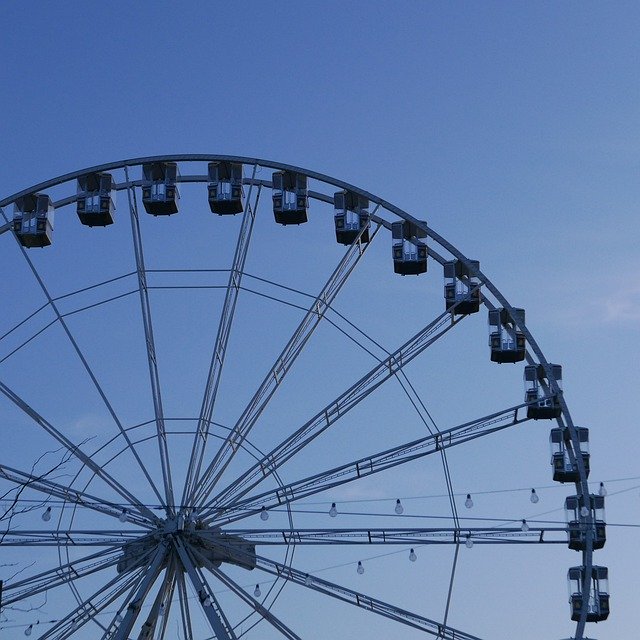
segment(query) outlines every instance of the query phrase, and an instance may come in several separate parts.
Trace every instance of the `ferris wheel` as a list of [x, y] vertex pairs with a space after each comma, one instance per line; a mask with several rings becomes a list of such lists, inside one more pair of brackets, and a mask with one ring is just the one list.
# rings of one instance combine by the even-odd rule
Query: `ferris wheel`
[[[511, 608], [522, 621], [540, 593], [517, 578], [521, 560], [540, 572], [559, 569], [569, 581], [569, 607], [552, 592], [545, 604], [552, 619], [563, 616], [574, 640], [585, 638], [587, 623], [605, 620], [609, 613], [608, 572], [592, 556], [605, 542], [604, 491], [590, 492], [588, 428], [574, 426], [562, 391], [562, 367], [547, 360], [526, 325], [524, 308], [513, 307], [473, 260], [429, 227], [421, 214], [412, 215], [372, 193], [327, 175], [270, 160], [206, 154], [138, 158], [82, 169], [33, 186], [0, 200], [5, 312], [0, 324], [0, 407], [4, 434], [0, 453], [2, 582], [0, 627], [44, 639], [200, 639], [353, 637], [357, 627], [371, 638], [432, 636], [449, 640], [510, 637], [502, 614]], [[526, 479], [527, 507], [536, 508], [540, 487], [551, 481], [567, 486], [564, 522], [516, 516], [505, 496], [509, 517], [475, 518], [478, 500], [472, 488], [495, 481], [508, 488], [518, 483], [514, 473]], [[408, 560], [411, 572], [387, 564], [397, 557]]]

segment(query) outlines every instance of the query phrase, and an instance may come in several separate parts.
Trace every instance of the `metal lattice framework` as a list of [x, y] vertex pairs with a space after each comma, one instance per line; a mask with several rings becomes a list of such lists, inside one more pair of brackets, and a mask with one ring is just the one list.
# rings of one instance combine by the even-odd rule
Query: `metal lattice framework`
[[[273, 398], [303, 355], [317, 328], [335, 323], [335, 304], [370, 249], [399, 221], [411, 222], [429, 242], [429, 261], [443, 265], [457, 260], [483, 291], [481, 302], [487, 310], [505, 309], [527, 341], [526, 363], [542, 366], [546, 376], [545, 393], [562, 408], [556, 424], [567, 431], [566, 451], [579, 476], [574, 487], [579, 500], [590, 496], [578, 429], [574, 426], [552, 366], [512, 306], [475, 263], [418, 218], [365, 190], [314, 171], [262, 159], [204, 154], [138, 158], [86, 168], [30, 187], [0, 201], [4, 222], [0, 233], [15, 236], [8, 208], [23, 197], [52, 190], [58, 195], [52, 205], [62, 213], [77, 201], [76, 180], [90, 174], [111, 172], [121, 178], [113, 183], [113, 192], [122, 192], [129, 215], [135, 270], [61, 295], [52, 293], [49, 274], [18, 241], [17, 245], [46, 302], [7, 329], [0, 341], [11, 338], [39, 314], [48, 313], [49, 321], [24, 337], [0, 359], [1, 364], [58, 328], [115, 426], [115, 434], [95, 445], [74, 436], [64, 424], [56, 424], [22, 387], [0, 380], [0, 392], [6, 404], [47, 436], [74, 471], [59, 474], [23, 468], [12, 458], [0, 457], [0, 472], [6, 508], [0, 540], [5, 549], [31, 550], [38, 559], [51, 550], [57, 559], [53, 567], [42, 571], [40, 561], [5, 581], [2, 606], [7, 613], [12, 607], [35, 608], [42, 594], [57, 601], [55, 593], [72, 593], [65, 610], [56, 605], [56, 619], [34, 629], [40, 638], [86, 637], [119, 640], [130, 638], [203, 637], [197, 624], [205, 620], [214, 638], [229, 640], [241, 637], [260, 620], [278, 637], [296, 638], [296, 620], [280, 620], [275, 605], [282, 588], [307, 590], [319, 598], [333, 599], [438, 638], [472, 640], [477, 638], [448, 624], [459, 547], [466, 544], [567, 544], [567, 526], [463, 526], [457, 513], [446, 452], [528, 421], [527, 404], [515, 399], [510, 406], [388, 447], [333, 465], [326, 460], [306, 476], [283, 478], [288, 465], [366, 404], [367, 399], [390, 380], [399, 382], [407, 401], [423, 415], [427, 409], [407, 374], [408, 365], [449, 334], [469, 315], [457, 314], [455, 303], [387, 352], [362, 376], [265, 449], [254, 446], [249, 436], [259, 433]], [[227, 275], [220, 314], [210, 336], [210, 365], [202, 385], [200, 409], [185, 418], [167, 414], [157, 343], [157, 318], [152, 312], [150, 277], [163, 270], [148, 268], [145, 251], [152, 240], [145, 236], [138, 207], [141, 189], [140, 166], [156, 163], [177, 163], [183, 168], [218, 162], [242, 164], [245, 201], [230, 267], [220, 271]], [[232, 424], [224, 430], [214, 420], [235, 328], [236, 311], [248, 288], [246, 267], [262, 193], [274, 184], [259, 174], [266, 169], [297, 174], [313, 182], [309, 199], [334, 206], [333, 191], [342, 190], [368, 200], [371, 211], [366, 243], [361, 229], [301, 314], [301, 319]], [[294, 552], [308, 547], [353, 549], [365, 546], [449, 545], [456, 547], [444, 613], [437, 621], [294, 567]], [[447, 527], [386, 526], [299, 527], [294, 524], [294, 509], [306, 499], [386, 474], [434, 454], [442, 460], [452, 513]], [[96, 363], [85, 352], [71, 319], [131, 294], [138, 297], [153, 415], [135, 425], [124, 419], [102, 384]], [[590, 598], [595, 529], [590, 514], [583, 518], [582, 595], [585, 602]], [[134, 279], [134, 288], [70, 310], [64, 304], [78, 292]], [[61, 512], [55, 527], [24, 525], [31, 509], [19, 509], [23, 497], [33, 495], [39, 511], [49, 503]], [[189, 423], [190, 442], [182, 472], [175, 472], [171, 443], [177, 421]], [[265, 596], [248, 592], [238, 576], [252, 569], [274, 584]], [[142, 494], [138, 486], [110, 471], [124, 457], [146, 485]], [[208, 183], [211, 176], [202, 172], [177, 176], [177, 184]], [[231, 618], [219, 590], [236, 598], [232, 609], [247, 611], [240, 621]], [[574, 639], [583, 639], [589, 608], [584, 606], [575, 627]], [[265, 525], [269, 515], [280, 513], [287, 522]], [[92, 513], [101, 526], [84, 526]], [[278, 549], [279, 561], [269, 554]]]

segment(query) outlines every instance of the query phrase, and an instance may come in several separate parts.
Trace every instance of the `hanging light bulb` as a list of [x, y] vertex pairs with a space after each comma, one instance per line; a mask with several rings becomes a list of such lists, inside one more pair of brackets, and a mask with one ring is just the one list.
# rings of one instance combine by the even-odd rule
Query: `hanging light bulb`
[[586, 506], [582, 506], [580, 512], [580, 514], [581, 516], [586, 518], [589, 514], [589, 510]]
[[50, 506], [43, 512], [41, 517], [43, 521], [47, 522], [51, 520], [51, 508]]
[[159, 609], [158, 614], [161, 618], [162, 617], [165, 615], [165, 604], [163, 603], [161, 603]]
[[32, 633], [33, 628], [33, 624], [31, 624], [25, 629], [24, 634], [26, 636], [30, 636]]
[[261, 510], [260, 515], [261, 520], [266, 521], [269, 519], [269, 514], [266, 508], [267, 507], [262, 506]]
[[471, 497], [471, 494], [467, 494], [465, 502], [465, 507], [469, 509], [473, 507], [473, 501]]
[[204, 600], [203, 603], [204, 607], [210, 607], [212, 606], [212, 602], [210, 597], [211, 596], [207, 595]]
[[528, 532], [530, 528], [528, 524], [524, 518], [522, 521], [521, 530], [524, 532]]
[[121, 523], [126, 523], [128, 519], [128, 514], [126, 509], [123, 509], [118, 518]]
[[358, 561], [357, 568], [357, 572], [360, 576], [361, 575], [363, 574], [365, 570], [363, 566], [361, 561]]
[[471, 549], [473, 546], [473, 541], [471, 538], [471, 534], [469, 533], [466, 537], [465, 546], [469, 549]]
[[532, 488], [531, 490], [530, 499], [531, 503], [535, 504], [539, 502], [539, 497], [536, 492], [535, 488]]
[[409, 559], [411, 562], [415, 562], [417, 560], [417, 556], [413, 548], [410, 549]]
[[336, 517], [338, 512], [337, 509], [335, 501], [334, 504], [333, 502], [329, 511], [329, 516], [332, 517]]
[[404, 511], [403, 505], [401, 503], [400, 499], [397, 499], [396, 502], [395, 509], [395, 513], [398, 515], [402, 515]]
[[313, 581], [312, 577], [308, 574], [306, 574], [305, 579], [305, 585], [307, 586], [311, 586], [313, 582]]
[[605, 487], [603, 482], [600, 482], [599, 489], [599, 495], [603, 497], [607, 495], [607, 491]]
[[123, 617], [119, 612], [116, 616], [115, 620], [117, 624], [121, 624], [122, 623], [124, 618]]
[[258, 583], [256, 586], [253, 593], [255, 598], [259, 598], [261, 595], [261, 590]]

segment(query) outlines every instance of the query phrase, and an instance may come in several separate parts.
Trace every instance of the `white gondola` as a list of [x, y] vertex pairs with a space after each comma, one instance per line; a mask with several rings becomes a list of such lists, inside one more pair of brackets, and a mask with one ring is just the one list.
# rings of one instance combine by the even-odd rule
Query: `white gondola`
[[489, 343], [491, 351], [491, 361], [499, 363], [514, 363], [524, 360], [526, 353], [526, 343], [524, 333], [519, 329], [519, 325], [524, 325], [525, 317], [524, 309], [515, 308], [510, 311], [504, 308], [489, 310]]
[[221, 161], [208, 163], [208, 174], [209, 178], [208, 191], [208, 200], [211, 211], [219, 215], [233, 215], [244, 212], [244, 193], [242, 184], [243, 178], [243, 165], [239, 163]]
[[[551, 391], [548, 376], [544, 366], [540, 364], [525, 366], [524, 373], [525, 395], [525, 402], [528, 404], [527, 409], [527, 417], [537, 420], [540, 419], [552, 419], [561, 416], [561, 407], [559, 397]], [[556, 382], [559, 388], [562, 389], [562, 368], [560, 365], [550, 364], [549, 366], [552, 372], [553, 378]]]
[[482, 298], [481, 295], [479, 278], [475, 274], [479, 269], [479, 261], [473, 260], [469, 261], [472, 270], [463, 262], [459, 260], [453, 260], [444, 264], [444, 272], [445, 282], [444, 289], [446, 310], [452, 310], [453, 315], [465, 315], [478, 312]]
[[587, 606], [586, 622], [599, 622], [607, 619], [610, 611], [609, 604], [608, 569], [602, 566], [592, 566], [589, 578], [590, 587], [586, 603], [582, 591], [585, 575], [585, 566], [571, 567], [568, 572], [569, 594], [569, 600], [571, 608], [571, 620], [579, 621], [584, 607]]
[[14, 204], [13, 229], [22, 246], [29, 248], [50, 246], [52, 242], [54, 214], [54, 208], [50, 197], [45, 194], [35, 193], [18, 198]]
[[593, 549], [601, 549], [606, 543], [606, 528], [604, 504], [605, 497], [591, 493], [585, 500], [583, 496], [568, 496], [565, 500], [565, 512], [567, 524], [568, 545], [572, 550], [582, 551], [587, 548], [587, 532], [590, 528], [592, 533]]
[[155, 162], [142, 165], [143, 172], [142, 191], [142, 200], [146, 212], [155, 216], [176, 214], [178, 210], [179, 192], [176, 184], [179, 173], [176, 162]]
[[[427, 271], [427, 246], [424, 240], [427, 235], [426, 231], [415, 224], [408, 221], [404, 220], [392, 223], [392, 254], [394, 266], [394, 272], [403, 275], [418, 275]], [[426, 222], [423, 223], [426, 228]]]
[[107, 226], [114, 223], [115, 199], [115, 193], [113, 180], [110, 173], [92, 173], [78, 178], [77, 183], [77, 197], [76, 210], [81, 223], [88, 226]]
[[274, 217], [276, 222], [283, 225], [302, 224], [308, 222], [308, 183], [307, 176], [290, 171], [277, 171], [272, 174], [273, 188], [272, 196]]
[[[551, 450], [551, 463], [553, 470], [553, 480], [561, 483], [570, 482], [576, 482], [580, 480], [580, 475], [576, 459], [573, 460], [569, 454], [568, 445], [570, 441], [570, 435], [568, 427], [551, 429], [549, 441]], [[588, 428], [582, 427], [576, 427], [580, 448], [579, 455], [581, 456], [583, 465], [588, 479], [590, 469], [589, 438], [589, 432]]]
[[360, 243], [369, 243], [369, 235], [370, 219], [368, 210], [369, 204], [369, 199], [346, 190], [334, 193], [334, 223], [337, 242], [344, 245], [348, 245], [352, 244], [361, 232], [360, 239]]

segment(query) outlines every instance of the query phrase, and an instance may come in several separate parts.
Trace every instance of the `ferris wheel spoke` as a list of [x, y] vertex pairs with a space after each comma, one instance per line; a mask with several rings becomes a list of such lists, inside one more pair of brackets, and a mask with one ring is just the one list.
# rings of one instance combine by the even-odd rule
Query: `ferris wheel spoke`
[[[29, 257], [25, 248], [20, 244], [16, 236], [16, 241], [22, 254], [45, 296], [58, 321], [85, 370], [122, 436], [125, 440], [138, 465], [142, 471], [150, 486], [162, 504], [165, 504], [154, 482], [136, 450], [114, 409], [73, 335], [62, 313], [32, 261]], [[6, 218], [6, 215], [2, 211], [2, 215]]]
[[158, 640], [162, 640], [165, 638], [169, 621], [175, 590], [177, 583], [176, 563], [174, 562], [170, 581], [166, 587], [166, 593], [163, 601], [164, 605], [164, 614], [160, 614], [161, 619], [160, 622], [160, 630], [157, 636]]
[[128, 575], [118, 575], [81, 602], [68, 614], [41, 636], [38, 640], [65, 640], [73, 636], [76, 632], [90, 621], [93, 621], [106, 631], [105, 627], [95, 618], [99, 613], [120, 596], [130, 587], [136, 576]]
[[[229, 536], [237, 536], [254, 544], [269, 546], [308, 545], [320, 546], [325, 545], [419, 545], [458, 544], [470, 539], [473, 544], [566, 544], [566, 527], [527, 527], [525, 532], [522, 527], [420, 528], [339, 528], [305, 529], [224, 529]], [[200, 537], [207, 539], [207, 533], [202, 533]]]
[[267, 608], [263, 606], [260, 602], [251, 596], [227, 575], [208, 562], [207, 563], [209, 570], [226, 586], [250, 607], [256, 611], [259, 615], [276, 629], [281, 635], [290, 640], [301, 640], [300, 636], [294, 632], [278, 618]]
[[157, 521], [155, 514], [109, 474], [103, 467], [98, 464], [77, 445], [73, 443], [34, 409], [29, 404], [3, 383], [0, 381], [0, 392], [4, 395], [67, 450], [71, 454], [91, 470], [97, 476], [151, 521]]
[[[221, 316], [217, 332], [199, 416], [181, 504], [189, 504], [200, 473], [214, 410], [217, 394], [225, 359], [227, 346], [231, 330], [245, 265], [259, 203], [261, 187], [258, 187], [254, 208], [251, 204], [251, 194], [253, 187], [251, 182], [247, 198], [247, 203], [238, 237]], [[257, 165], [253, 166], [252, 181], [255, 176]]]
[[147, 567], [143, 574], [143, 578], [140, 582], [136, 590], [127, 607], [126, 613], [122, 621], [113, 635], [111, 640], [127, 640], [140, 613], [142, 605], [147, 597], [150, 590], [162, 571], [163, 564], [165, 563], [168, 551], [165, 544], [161, 542], [151, 562]]
[[171, 600], [173, 593], [175, 582], [175, 561], [172, 559], [167, 569], [162, 583], [150, 609], [146, 620], [142, 626], [138, 636], [138, 640], [149, 640], [155, 637], [159, 622], [160, 624], [160, 632], [156, 637], [161, 638], [164, 636], [164, 631], [170, 610]]
[[181, 539], [175, 538], [174, 545], [183, 566], [190, 579], [197, 594], [202, 609], [217, 640], [237, 640], [237, 636], [221, 608], [211, 588], [201, 570], [199, 570], [192, 558], [190, 552]]
[[5, 532], [0, 532], [1, 546], [35, 547], [40, 546], [62, 546], [66, 545], [76, 547], [100, 546], [100, 547], [121, 545], [145, 535], [148, 531], [98, 531], [82, 530], [76, 531], [70, 530], [66, 531], [62, 530], [24, 530], [15, 529]]
[[184, 636], [184, 640], [193, 640], [193, 632], [191, 620], [191, 616], [188, 601], [188, 597], [183, 571], [177, 571], [177, 582], [180, 611], [180, 619]]
[[[172, 516], [175, 512], [175, 501], [172, 482], [167, 438], [164, 420], [164, 413], [157, 361], [150, 304], [147, 286], [143, 247], [138, 212], [136, 194], [133, 187], [128, 187], [127, 192], [138, 281], [138, 286], [144, 330], [152, 397], [154, 409], [159, 451], [166, 504], [167, 515]], [[129, 183], [128, 167], [124, 166], [127, 183]]]
[[226, 524], [259, 513], [263, 508], [268, 509], [288, 504], [313, 495], [407, 463], [490, 434], [527, 421], [526, 417], [518, 418], [518, 409], [527, 405], [518, 405], [497, 413], [433, 434], [420, 438], [373, 455], [364, 457], [323, 472], [272, 489], [261, 494], [218, 506], [219, 514], [215, 519], [217, 524]]
[[25, 579], [14, 582], [5, 583], [3, 590], [3, 605], [9, 605], [41, 593], [102, 570], [116, 565], [120, 556], [120, 550], [107, 549], [56, 567]]
[[[4, 465], [0, 464], [0, 478], [4, 478], [20, 487], [32, 489], [53, 498], [57, 498], [78, 506], [115, 517], [121, 516], [123, 509], [122, 505], [119, 505], [79, 490], [59, 484], [44, 477], [20, 471]], [[92, 471], [108, 485], [114, 489], [143, 515], [129, 512], [126, 518], [131, 522], [140, 526], [149, 527], [157, 520], [157, 516], [133, 496], [87, 456], [69, 442], [68, 450], [78, 457], [83, 463], [86, 459], [90, 463]]]
[[336, 297], [350, 276], [378, 232], [379, 226], [372, 235], [369, 243], [361, 244], [360, 239], [362, 231], [348, 248], [340, 262], [313, 302], [299, 325], [227, 437], [216, 455], [199, 479], [199, 488], [194, 497], [195, 500], [203, 501], [207, 498], [266, 407]]
[[129, 592], [120, 602], [116, 611], [113, 615], [109, 623], [104, 626], [104, 631], [101, 640], [112, 640], [116, 631], [124, 616], [123, 615], [126, 611], [130, 603], [134, 598], [139, 586], [143, 579], [145, 574], [142, 569], [138, 571], [137, 576], [132, 577], [131, 581], [127, 586]]
[[280, 577], [307, 588], [400, 623], [423, 631], [443, 640], [480, 640], [476, 637], [425, 617], [340, 585], [311, 575], [261, 556], [256, 556], [257, 568], [277, 577]]
[[459, 322], [461, 318], [452, 318], [446, 311], [435, 319], [397, 350], [377, 365], [346, 391], [328, 405], [224, 489], [213, 499], [203, 505], [208, 508], [225, 502], [236, 501], [273, 473], [283, 464], [325, 431], [370, 394], [441, 337]]

